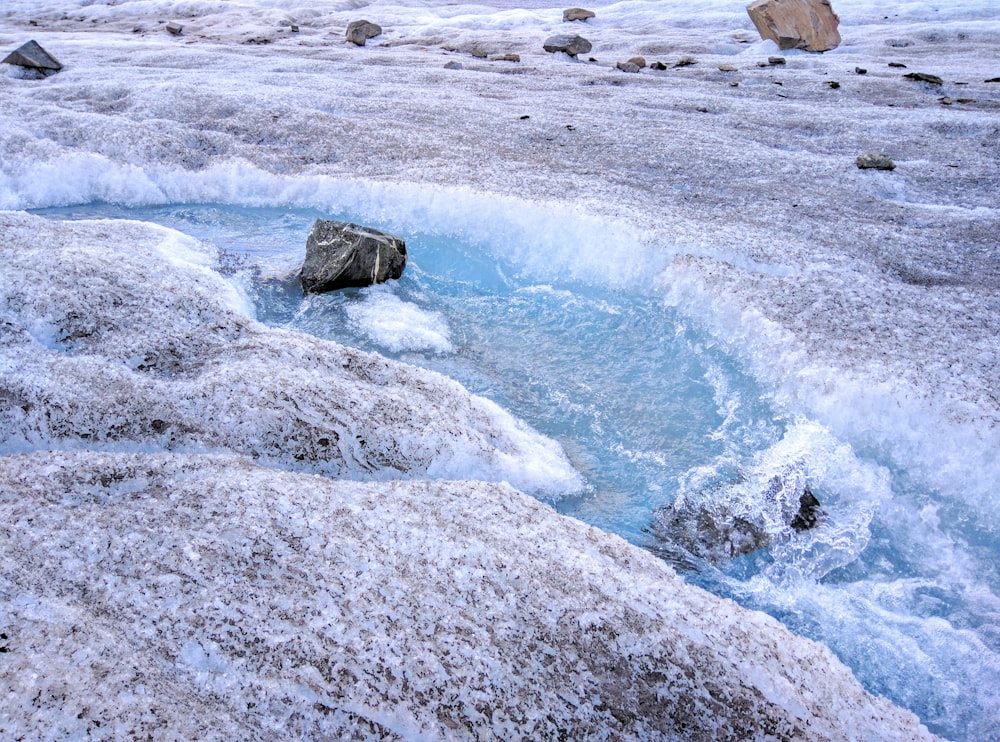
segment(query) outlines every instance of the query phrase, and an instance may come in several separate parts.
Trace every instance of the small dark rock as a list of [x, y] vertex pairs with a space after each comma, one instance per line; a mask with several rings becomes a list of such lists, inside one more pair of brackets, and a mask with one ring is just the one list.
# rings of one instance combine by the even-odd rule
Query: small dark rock
[[490, 57], [490, 61], [500, 61], [505, 62], [520, 63], [520, 56], [515, 53], [506, 53], [508, 54], [495, 55]]
[[800, 532], [815, 527], [819, 518], [821, 504], [809, 489], [805, 489], [799, 500], [800, 506], [798, 512], [792, 520], [790, 524], [793, 529]]
[[672, 66], [677, 68], [695, 65], [697, 61], [694, 57], [688, 56], [683, 56]]
[[785, 65], [787, 64], [786, 59], [780, 56], [770, 56], [768, 59], [768, 65], [772, 66]]
[[1000, 77], [998, 77], [994, 78], [988, 79], [983, 82], [987, 83], [1000, 83]]
[[841, 86], [839, 82], [837, 81], [828, 81], [827, 84], [831, 89], [839, 89]]
[[300, 272], [300, 278], [304, 291], [311, 293], [321, 293], [347, 287], [362, 287], [400, 277], [406, 265], [406, 247], [403, 239], [372, 229], [354, 224], [330, 220], [316, 220], [307, 239], [306, 256]]
[[859, 75], [863, 75], [867, 74], [867, 68], [857, 67], [855, 69], [855, 73]]
[[667, 65], [661, 61], [657, 61], [650, 64], [650, 69], [658, 71], [663, 71], [667, 69]]
[[616, 63], [616, 68], [621, 71], [629, 73], [637, 73], [640, 71], [640, 67], [636, 64], [628, 61], [620, 62]]
[[905, 69], [908, 67], [905, 64], [896, 62], [890, 62], [889, 64], [888, 62], [888, 67], [893, 68]]
[[543, 45], [544, 50], [551, 53], [559, 52], [563, 52], [573, 57], [579, 54], [585, 54], [591, 51], [592, 45], [590, 41], [578, 35], [561, 34], [547, 38]]
[[444, 68], [450, 70], [462, 70], [463, 66], [460, 62], [452, 60], [448, 62], [444, 65]]
[[368, 39], [381, 35], [383, 29], [378, 25], [363, 19], [350, 22], [347, 27], [346, 32], [346, 39], [358, 46], [364, 46]]
[[182, 35], [183, 31], [183, 27], [181, 24], [174, 22], [169, 22], [164, 28], [171, 34], [177, 36]]
[[894, 170], [896, 166], [892, 159], [884, 154], [870, 153], [857, 157], [856, 164], [859, 169], [873, 169], [889, 171]]
[[38, 70], [45, 74], [53, 74], [62, 69], [63, 65], [54, 58], [35, 41], [30, 40], [6, 56], [0, 63], [9, 64], [28, 69]]
[[593, 18], [597, 15], [592, 11], [580, 8], [572, 8], [563, 11], [563, 22], [581, 21], [586, 22], [589, 18]]
[[911, 80], [922, 82], [924, 82], [935, 85], [942, 85], [944, 81], [940, 77], [926, 73], [914, 72], [905, 74], [904, 77]]

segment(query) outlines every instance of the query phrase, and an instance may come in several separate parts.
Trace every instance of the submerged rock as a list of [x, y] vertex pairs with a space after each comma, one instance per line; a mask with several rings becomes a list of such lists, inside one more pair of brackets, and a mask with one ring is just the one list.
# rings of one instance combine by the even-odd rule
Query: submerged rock
[[832, 8], [829, 0], [756, 0], [747, 7], [747, 11], [762, 39], [772, 40], [782, 49], [802, 49], [815, 52], [831, 50], [840, 44], [841, 38], [838, 31], [839, 19]]
[[693, 496], [682, 496], [657, 512], [651, 530], [669, 553], [675, 550], [715, 563], [729, 560], [769, 546], [776, 538], [787, 536], [789, 528], [799, 533], [816, 526], [822, 513], [820, 502], [804, 484], [802, 473], [791, 468], [762, 482], [757, 476], [712, 488]]
[[591, 42], [579, 35], [561, 34], [547, 38], [543, 45], [544, 50], [551, 53], [559, 52], [563, 52], [573, 57], [590, 52], [592, 48]]
[[359, 46], [364, 46], [367, 40], [381, 35], [382, 31], [381, 26], [363, 19], [350, 22], [347, 27], [346, 32], [346, 39], [351, 42]]
[[[404, 239], [359, 225], [331, 220], [316, 220], [307, 239], [306, 256], [300, 272], [300, 278], [304, 291], [311, 293], [321, 293], [347, 287], [363, 287], [400, 277], [406, 265], [406, 249]], [[448, 69], [461, 69], [461, 64], [452, 62], [459, 65]]]
[[20, 68], [36, 72], [42, 76], [54, 74], [62, 69], [63, 65], [59, 62], [35, 41], [31, 40], [7, 55], [0, 63], [13, 65]]

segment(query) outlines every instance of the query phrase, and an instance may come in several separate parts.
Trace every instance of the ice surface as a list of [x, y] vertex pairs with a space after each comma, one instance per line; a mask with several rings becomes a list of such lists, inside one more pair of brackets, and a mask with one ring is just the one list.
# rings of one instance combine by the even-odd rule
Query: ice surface
[[0, 546], [7, 557], [0, 564], [4, 660], [0, 667], [0, 731], [9, 737], [129, 738], [161, 735], [220, 740], [237, 738], [542, 739], [563, 735], [575, 739], [932, 739], [912, 715], [864, 692], [847, 669], [822, 646], [793, 635], [773, 620], [687, 585], [661, 562], [612, 536], [559, 515], [531, 498], [502, 485], [439, 482], [353, 483], [277, 471], [238, 457], [49, 452], [0, 458]]
[[[595, 5], [596, 19], [572, 26], [593, 41], [595, 62], [545, 54], [541, 40], [566, 26], [551, 2], [428, 5], [416, 2], [274, 2], [6, 0], [0, 13], [0, 46], [8, 50], [33, 37], [67, 66], [45, 81], [0, 75], [0, 208], [17, 209], [104, 200], [126, 203], [211, 202], [312, 207], [463, 237], [489, 251], [510, 250], [540, 282], [562, 275], [621, 286], [662, 288], [668, 300], [749, 365], [782, 413], [814, 419], [857, 452], [883, 460], [892, 476], [933, 492], [934, 499], [879, 500], [883, 512], [898, 508], [898, 532], [943, 559], [940, 576], [985, 596], [966, 627], [961, 616], [930, 618], [941, 598], [915, 582], [873, 579], [866, 601], [917, 610], [924, 638], [913, 651], [934, 653], [964, 632], [975, 640], [953, 650], [963, 671], [976, 665], [980, 637], [996, 637], [992, 571], [1000, 506], [994, 491], [1000, 476], [1000, 264], [998, 260], [1000, 157], [997, 86], [1000, 11], [993, 0], [951, 4], [835, 2], [845, 43], [827, 55], [788, 52], [782, 68], [757, 66], [777, 49], [757, 39], [741, 3], [715, 0]], [[162, 402], [168, 381], [144, 371], [144, 386], [131, 383], [143, 359], [128, 332], [112, 333], [121, 374], [100, 382], [102, 392], [69, 386], [103, 371], [106, 361], [77, 353], [98, 330], [88, 304], [66, 335], [48, 314], [24, 323], [12, 346], [16, 355], [30, 339], [35, 360], [15, 373], [69, 422], [61, 441], [92, 448], [94, 434], [133, 430], [133, 410]], [[220, 364], [214, 387], [179, 378], [192, 407], [173, 411], [187, 424], [218, 389], [260, 375], [264, 398], [286, 383], [273, 372], [284, 341], [247, 331], [251, 320], [233, 319], [240, 295], [192, 271], [190, 281], [224, 297], [213, 304], [247, 343], [247, 357]], [[242, 452], [307, 470], [294, 449], [273, 453], [287, 429], [237, 427], [193, 433], [224, 450], [238, 437]], [[974, 739], [997, 736], [996, 713], [960, 714], [946, 703], [918, 711], [951, 737]], [[638, 53], [669, 64], [688, 54], [695, 66], [625, 76], [613, 64]], [[344, 26], [361, 14], [383, 25], [386, 33], [360, 50], [343, 41]], [[835, 635], [840, 616], [813, 582], [796, 583], [817, 600], [811, 616], [837, 616], [814, 635]], [[1000, 686], [995, 670], [982, 664], [955, 685], [954, 694]], [[886, 152], [898, 163], [893, 173], [860, 172], [853, 159], [867, 152]], [[30, 409], [21, 447], [45, 445], [53, 431]], [[116, 389], [128, 414], [117, 420], [86, 412]], [[520, 53], [520, 65], [472, 57], [471, 50]], [[882, 577], [913, 561], [905, 556], [865, 568]], [[906, 70], [941, 75], [941, 87], [904, 80]], [[433, 459], [454, 476], [466, 448]], [[188, 352], [193, 342], [180, 330], [163, 345]], [[903, 667], [890, 684], [904, 701], [908, 674]], [[431, 463], [415, 449], [408, 465], [431, 474]], [[201, 322], [182, 307], [167, 325]], [[167, 19], [186, 26], [179, 38], [162, 30]], [[878, 644], [871, 645], [869, 671], [879, 671]], [[490, 477], [519, 466], [490, 462]], [[176, 430], [137, 444], [161, 446]], [[880, 642], [899, 645], [901, 635], [888, 630]], [[442, 69], [451, 58], [463, 61], [462, 72]], [[236, 405], [212, 413], [234, 418]], [[790, 615], [804, 607], [789, 595]], [[310, 414], [330, 413], [325, 399]], [[18, 285], [4, 263], [3, 280]]]

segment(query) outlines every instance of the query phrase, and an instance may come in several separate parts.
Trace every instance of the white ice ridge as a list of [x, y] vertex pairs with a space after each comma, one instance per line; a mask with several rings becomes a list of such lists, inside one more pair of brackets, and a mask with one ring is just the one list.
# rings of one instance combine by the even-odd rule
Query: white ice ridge
[[537, 495], [555, 497], [580, 490], [581, 481], [556, 442], [541, 436], [488, 400], [471, 395], [460, 385], [440, 375], [301, 334], [269, 329], [239, 313], [239, 298], [230, 284], [207, 266], [196, 242], [169, 229], [127, 221], [57, 222], [16, 212], [0, 212], [0, 310], [2, 317], [0, 452], [46, 448], [83, 448], [237, 452], [280, 467], [351, 478], [441, 477], [505, 481]]
[[617, 538], [562, 516], [505, 485], [463, 482], [346, 482], [265, 468], [237, 456], [87, 452], [36, 452], [0, 457], [0, 600], [6, 607], [0, 621], [0, 734], [12, 739], [142, 738], [161, 735], [186, 739], [556, 739], [933, 739], [911, 714], [867, 693], [827, 648], [789, 633], [776, 621], [687, 585], [659, 560]]

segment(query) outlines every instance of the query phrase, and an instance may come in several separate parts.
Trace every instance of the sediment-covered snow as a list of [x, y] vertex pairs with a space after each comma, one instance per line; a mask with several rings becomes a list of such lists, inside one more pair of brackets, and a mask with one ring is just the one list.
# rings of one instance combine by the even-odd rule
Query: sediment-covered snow
[[0, 458], [0, 598], [3, 602], [0, 729], [10, 739], [114, 738], [261, 739], [550, 739], [931, 739], [912, 715], [865, 693], [847, 670], [822, 646], [793, 635], [774, 620], [688, 586], [661, 562], [615, 537], [569, 519], [505, 485], [442, 482], [351, 483], [264, 468], [239, 457], [46, 451]]
[[[659, 291], [747, 363], [784, 413], [808, 415], [857, 450], [872, 451], [941, 497], [995, 541], [1000, 473], [1000, 252], [1000, 149], [998, 65], [1000, 10], [989, 0], [945, 5], [835, 1], [844, 43], [826, 55], [786, 52], [787, 65], [759, 67], [777, 48], [758, 39], [740, 1], [626, 2], [598, 6], [587, 24], [562, 24], [560, 6], [506, 0], [491, 5], [183, 0], [6, 0], [0, 10], [0, 46], [5, 52], [34, 37], [66, 67], [43, 81], [22, 79], [0, 66], [0, 208], [19, 209], [102, 200], [130, 203], [205, 202], [316, 207], [406, 228], [460, 236], [488, 251], [511, 253], [526, 273]], [[268, 467], [359, 478], [440, 476], [495, 479], [553, 497], [579, 484], [556, 446], [445, 379], [320, 341], [260, 328], [240, 294], [211, 271], [212, 258], [177, 233], [118, 223], [58, 226], [10, 213], [0, 215], [0, 282], [4, 286], [2, 428], [4, 452], [71, 449], [81, 472], [112, 450], [237, 453]], [[125, 650], [113, 639], [116, 613], [88, 626], [94, 638], [69, 641], [80, 601], [72, 600], [31, 620], [55, 622], [78, 658]], [[201, 667], [210, 686], [230, 659], [182, 642], [162, 676], [180, 699], [192, 699], [176, 668]], [[66, 676], [58, 644], [38, 639], [34, 669], [16, 676], [54, 689]], [[593, 62], [542, 52], [547, 35], [575, 31], [594, 41]], [[629, 75], [613, 67], [635, 53], [670, 64], [693, 55], [695, 65]], [[343, 41], [345, 24], [362, 16], [383, 25], [385, 33], [360, 49]], [[425, 314], [422, 340], [381, 332], [382, 341], [446, 349], [445, 329]], [[987, 739], [998, 727], [988, 713], [955, 722], [956, 735]], [[892, 173], [857, 170], [853, 160], [866, 152], [885, 152], [898, 163]], [[411, 738], [425, 722], [377, 711], [379, 722]], [[37, 453], [16, 462], [23, 480], [42, 479], [49, 458]], [[761, 679], [786, 660], [766, 651], [750, 660]], [[942, 87], [904, 79], [913, 70], [940, 75]], [[473, 53], [520, 53], [521, 63], [489, 61]], [[931, 507], [899, 514], [899, 523], [936, 517]], [[752, 627], [761, 617], [733, 609], [733, 621]], [[381, 484], [394, 491], [451, 485]], [[53, 721], [53, 705], [24, 723]], [[168, 19], [185, 26], [177, 38], [163, 30]], [[112, 699], [128, 707], [138, 684]], [[560, 560], [574, 559], [574, 544], [563, 543]], [[83, 562], [61, 565], [69, 581]], [[109, 670], [93, 661], [95, 684]], [[183, 466], [161, 452], [163, 467]]]

